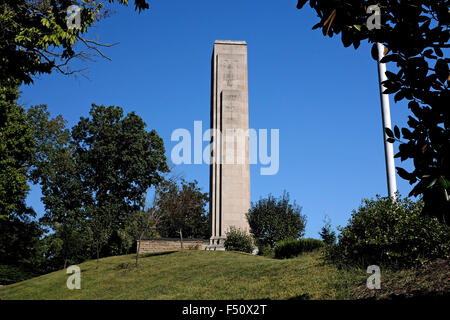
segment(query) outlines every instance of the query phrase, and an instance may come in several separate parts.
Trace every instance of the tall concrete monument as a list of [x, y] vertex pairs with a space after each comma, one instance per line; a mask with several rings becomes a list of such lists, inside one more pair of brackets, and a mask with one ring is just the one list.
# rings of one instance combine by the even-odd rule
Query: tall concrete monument
[[232, 226], [248, 232], [249, 226], [245, 215], [250, 207], [250, 179], [248, 130], [249, 126], [248, 99], [247, 45], [245, 41], [219, 41], [215, 41], [212, 60], [211, 107], [211, 127], [212, 131], [211, 146], [210, 187], [210, 208], [212, 229], [209, 250], [224, 250], [223, 244], [228, 230]]

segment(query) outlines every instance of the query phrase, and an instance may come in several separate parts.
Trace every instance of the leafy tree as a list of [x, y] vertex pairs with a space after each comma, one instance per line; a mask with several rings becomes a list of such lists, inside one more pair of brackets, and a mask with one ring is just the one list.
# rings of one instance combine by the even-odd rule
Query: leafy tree
[[233, 226], [226, 232], [226, 239], [224, 243], [225, 249], [231, 251], [239, 251], [247, 253], [252, 253], [254, 249], [253, 239], [251, 235], [242, 230], [238, 229]]
[[93, 235], [93, 239], [98, 259], [102, 246], [106, 244], [113, 232], [123, 228], [128, 215], [140, 209], [144, 203], [146, 191], [152, 186], [159, 184], [162, 180], [161, 174], [168, 171], [163, 142], [154, 130], [147, 132], [143, 120], [133, 112], [123, 117], [123, 110], [119, 107], [106, 107], [93, 104], [91, 109], [89, 118], [82, 117], [79, 122], [72, 130], [75, 163], [84, 189], [85, 199], [83, 204]]
[[[106, 255], [111, 251], [109, 240], [125, 227], [129, 215], [141, 208], [147, 189], [159, 183], [162, 179], [161, 173], [168, 171], [163, 142], [154, 130], [147, 132], [143, 120], [132, 112], [123, 117], [123, 110], [119, 107], [107, 107], [93, 105], [90, 113], [91, 117], [87, 118], [82, 117], [77, 125], [72, 128], [71, 132], [65, 128], [65, 122], [60, 116], [49, 120], [49, 114], [44, 105], [30, 108], [28, 115], [35, 132], [37, 151], [33, 160], [31, 178], [42, 186], [43, 200], [46, 210], [42, 222], [56, 230], [56, 234], [49, 241], [49, 247], [60, 256], [54, 260], [66, 262], [83, 257], [78, 252], [77, 234], [86, 233], [91, 235], [81, 242], [85, 245], [88, 238], [98, 259], [106, 244]], [[58, 241], [63, 242], [58, 248]]]
[[[310, 0], [309, 4], [316, 11], [320, 21], [312, 29], [321, 28], [324, 35], [331, 36], [341, 34], [341, 39], [345, 47], [353, 45], [356, 49], [364, 39], [374, 44], [373, 57], [378, 59], [375, 48], [376, 42], [385, 44], [388, 54], [382, 58], [382, 62], [396, 64], [396, 72], [386, 72], [388, 80], [383, 84], [388, 88], [384, 93], [395, 94], [395, 101], [408, 100], [408, 106], [412, 113], [409, 117], [408, 128], [395, 128], [394, 132], [386, 131], [390, 137], [389, 142], [400, 141], [399, 151], [395, 156], [403, 161], [412, 158], [415, 168], [412, 173], [397, 167], [398, 175], [415, 185], [410, 195], [422, 195], [425, 202], [423, 213], [429, 215], [438, 217], [442, 221], [450, 222], [450, 134], [449, 81], [449, 59], [444, 56], [444, 50], [448, 48], [450, 16], [448, 1], [434, 0], [424, 0], [398, 1], [380, 0], [375, 3], [368, 0]], [[368, 7], [376, 3], [381, 11], [381, 28], [369, 30], [366, 23], [373, 12], [368, 12]], [[299, 0], [297, 6], [300, 10], [309, 0]]]
[[137, 267], [139, 262], [140, 246], [140, 242], [146, 237], [155, 237], [159, 236], [156, 230], [156, 225], [158, 221], [156, 215], [155, 217], [156, 211], [153, 207], [149, 209], [144, 211], [143, 210], [137, 211], [129, 215], [127, 224], [125, 228], [125, 237], [128, 241], [128, 246], [131, 247], [135, 241], [137, 242], [136, 253], [136, 265]]
[[189, 182], [182, 179], [179, 182], [170, 178], [163, 183], [159, 199], [157, 201], [157, 206], [161, 213], [161, 219], [157, 227], [158, 233], [164, 237], [176, 237], [180, 236], [180, 229], [183, 237], [194, 238], [206, 238], [210, 237], [209, 220], [205, 207], [209, 199], [208, 193], [202, 193], [197, 181]]
[[92, 241], [92, 233], [87, 224], [77, 220], [70, 221], [73, 217], [69, 217], [62, 223], [46, 223], [52, 228], [52, 233], [48, 234], [41, 240], [43, 248], [43, 252], [45, 259], [45, 271], [49, 272], [65, 268], [69, 265], [78, 264], [91, 257], [92, 255], [90, 248]]
[[12, 215], [5, 219], [0, 220], [0, 264], [19, 267], [26, 270], [33, 271], [33, 273], [38, 272], [42, 261], [40, 260], [39, 241], [44, 231], [39, 224], [34, 218], [34, 213], [23, 215]]
[[[107, 57], [99, 50], [103, 47], [109, 46], [86, 38], [85, 35], [96, 22], [108, 15], [108, 11], [104, 4], [114, 2], [114, 0], [103, 1], [89, 0], [78, 1], [70, 0], [0, 0], [0, 23], [2, 31], [2, 40], [0, 44], [0, 85], [30, 83], [36, 74], [50, 73], [54, 68], [65, 74], [72, 74], [77, 71], [68, 68], [70, 61], [75, 58], [89, 58], [88, 52], [93, 52], [101, 56]], [[67, 9], [75, 4], [81, 8], [80, 15], [80, 28], [69, 28], [67, 21]], [[135, 0], [135, 9], [141, 11], [149, 8], [148, 1], [144, 0]], [[128, 0], [118, 0], [120, 4], [128, 5]]]
[[250, 230], [257, 242], [257, 245], [269, 245], [273, 248], [276, 242], [291, 238], [297, 239], [303, 236], [306, 224], [306, 216], [301, 214], [301, 208], [294, 202], [290, 204], [290, 198], [288, 193], [284, 192], [282, 196], [277, 198], [269, 194], [267, 198], [260, 199], [257, 203], [253, 203], [249, 211], [246, 215], [250, 226]]
[[29, 211], [26, 207], [25, 202], [26, 195], [29, 190], [27, 182], [27, 173], [34, 150], [33, 133], [26, 120], [26, 115], [23, 108], [16, 103], [18, 96], [18, 90], [14, 87], [0, 87], [0, 219], [6, 219], [12, 215], [21, 215]]
[[335, 231], [332, 230], [331, 224], [331, 220], [328, 216], [328, 218], [325, 218], [324, 222], [325, 224], [319, 233], [323, 241], [326, 245], [331, 245], [335, 243], [336, 241], [336, 235]]
[[398, 196], [396, 201], [389, 197], [378, 197], [375, 199], [364, 199], [360, 207], [352, 212], [352, 216], [347, 226], [341, 229], [337, 245], [327, 247], [327, 257], [339, 266], [351, 266], [366, 267], [373, 264], [393, 268], [400, 268], [416, 266], [428, 260], [439, 258], [447, 258], [450, 254], [450, 227], [440, 222], [434, 217], [420, 215], [424, 203], [420, 200], [416, 202], [409, 199]]
[[[33, 275], [35, 271], [39, 269], [39, 262], [38, 242], [44, 231], [37, 222], [35, 213], [32, 208], [27, 207], [25, 201], [29, 188], [27, 181], [27, 175], [35, 148], [33, 138], [33, 132], [27, 121], [24, 109], [16, 103], [18, 96], [18, 89], [14, 87], [0, 87], [0, 262], [3, 266], [0, 270], [9, 274], [11, 270], [19, 276], [10, 278], [17, 279]], [[0, 278], [9, 277], [3, 273]]]
[[88, 242], [87, 237], [90, 233], [86, 221], [87, 217], [84, 205], [86, 198], [85, 192], [74, 157], [74, 147], [70, 143], [70, 131], [66, 127], [66, 122], [60, 115], [52, 119], [45, 105], [30, 107], [27, 112], [28, 122], [32, 127], [35, 143], [35, 152], [31, 162], [30, 179], [41, 186], [42, 198], [45, 208], [45, 213], [40, 221], [43, 226], [51, 227], [52, 233], [43, 239], [48, 271], [58, 269], [69, 264], [78, 263], [84, 260], [88, 255], [87, 246]]

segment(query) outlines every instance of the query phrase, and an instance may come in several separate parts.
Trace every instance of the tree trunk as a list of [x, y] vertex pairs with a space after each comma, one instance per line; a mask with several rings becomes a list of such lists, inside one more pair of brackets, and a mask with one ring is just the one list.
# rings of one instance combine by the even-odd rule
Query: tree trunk
[[183, 239], [182, 235], [182, 231], [181, 228], [179, 232], [180, 236], [181, 250], [183, 251], [184, 250]]
[[136, 252], [136, 267], [138, 267], [139, 255], [141, 240], [142, 237], [140, 237], [137, 245]]
[[97, 268], [96, 266], [97, 270], [99, 266], [99, 249], [100, 251], [99, 247], [99, 243], [97, 241], [96, 248], [97, 262]]

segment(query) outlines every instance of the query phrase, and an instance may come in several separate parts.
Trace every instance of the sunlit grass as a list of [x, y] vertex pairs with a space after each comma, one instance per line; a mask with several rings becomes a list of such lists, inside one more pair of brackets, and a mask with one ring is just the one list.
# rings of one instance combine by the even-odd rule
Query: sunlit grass
[[134, 266], [134, 255], [119, 256], [100, 259], [98, 267], [95, 260], [80, 264], [81, 272], [81, 290], [69, 290], [66, 286], [66, 281], [69, 275], [63, 270], [0, 288], [0, 299], [228, 299], [341, 299], [348, 298], [352, 288], [361, 283], [361, 279], [367, 276], [362, 272], [341, 272], [331, 265], [323, 263], [320, 252], [309, 253], [293, 259], [279, 260], [235, 252], [193, 251], [185, 251], [159, 255], [144, 256], [140, 260], [139, 268]]

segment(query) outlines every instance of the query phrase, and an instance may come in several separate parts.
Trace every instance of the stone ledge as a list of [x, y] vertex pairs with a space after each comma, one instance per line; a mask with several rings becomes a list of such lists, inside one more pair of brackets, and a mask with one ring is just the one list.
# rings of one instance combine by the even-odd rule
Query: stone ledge
[[214, 44], [224, 44], [241, 45], [247, 45], [246, 41], [241, 41], [225, 40], [216, 40]]
[[[148, 253], [163, 252], [168, 251], [181, 250], [181, 246], [180, 239], [172, 238], [154, 238], [156, 239], [141, 240], [140, 243], [139, 254]], [[191, 250], [205, 250], [208, 245], [210, 241], [198, 239], [183, 239], [183, 245], [184, 249]]]

